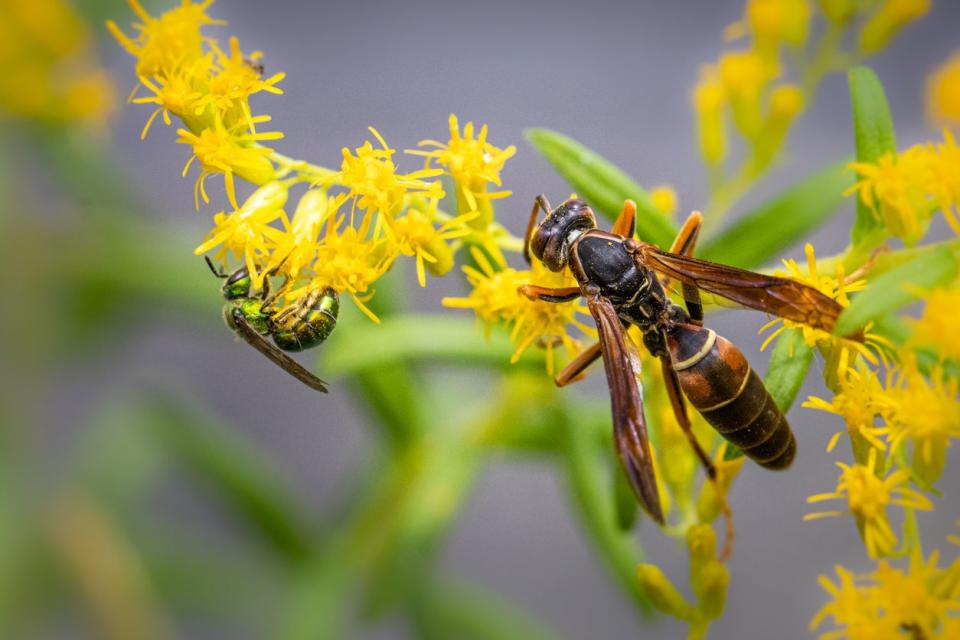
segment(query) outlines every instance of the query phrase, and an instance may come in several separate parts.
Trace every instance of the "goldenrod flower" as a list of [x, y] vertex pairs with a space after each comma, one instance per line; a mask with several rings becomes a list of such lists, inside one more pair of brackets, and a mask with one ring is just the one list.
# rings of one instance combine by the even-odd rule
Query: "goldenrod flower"
[[832, 599], [817, 612], [811, 621], [809, 628], [813, 632], [830, 616], [835, 625], [843, 628], [818, 635], [819, 640], [870, 640], [884, 638], [896, 638], [901, 632], [899, 622], [895, 619], [883, 616], [872, 596], [870, 587], [858, 583], [858, 577], [843, 567], [838, 565], [834, 567], [838, 577], [837, 585], [825, 576], [819, 576], [818, 582]]
[[748, 139], [752, 139], [759, 134], [762, 125], [761, 102], [762, 92], [775, 74], [758, 53], [750, 51], [724, 53], [719, 60], [719, 76], [732, 109], [733, 119], [739, 131]]
[[[870, 449], [867, 465], [856, 464], [852, 466], [837, 462], [841, 472], [835, 492], [812, 495], [806, 501], [811, 504], [827, 500], [846, 500], [849, 514], [854, 516], [868, 553], [872, 557], [884, 556], [892, 552], [898, 540], [885, 514], [888, 505], [896, 505], [903, 508], [932, 511], [933, 505], [924, 495], [905, 486], [911, 472], [901, 469], [893, 472], [885, 478], [878, 477], [876, 472], [877, 458], [877, 449]], [[807, 514], [803, 520], [844, 515], [840, 510]]]
[[912, 555], [906, 571], [893, 567], [887, 561], [881, 561], [871, 577], [874, 584], [873, 597], [885, 617], [897, 621], [902, 629], [909, 629], [914, 637], [934, 638], [949, 612], [960, 613], [960, 591], [956, 587], [960, 574], [960, 563], [944, 570], [938, 568], [939, 552], [933, 551], [925, 562], [918, 548]]
[[[515, 154], [516, 148], [512, 145], [502, 150], [487, 142], [488, 128], [483, 125], [476, 136], [473, 122], [468, 122], [461, 133], [456, 115], [451, 114], [449, 118], [450, 140], [446, 143], [430, 140], [420, 141], [419, 146], [437, 147], [436, 151], [408, 150], [407, 153], [426, 157], [429, 165], [429, 160], [434, 160], [456, 181], [458, 202], [465, 201], [467, 206], [461, 208], [461, 213], [479, 210], [478, 200], [483, 199], [487, 200], [507, 197], [512, 193], [508, 191], [488, 192], [486, 185], [490, 183], [501, 186], [500, 173], [506, 161]], [[493, 219], [481, 219], [484, 225], [489, 224]]]
[[247, 56], [240, 50], [239, 42], [236, 37], [231, 37], [229, 42], [230, 46], [230, 55], [225, 54], [216, 47], [217, 55], [217, 68], [209, 80], [207, 91], [196, 107], [197, 114], [209, 105], [219, 116], [228, 128], [244, 122], [251, 132], [255, 127], [247, 98], [257, 93], [266, 92], [282, 96], [283, 91], [275, 85], [285, 78], [285, 74], [281, 72], [263, 79], [252, 64], [263, 55], [259, 52], [254, 52]]
[[960, 281], [949, 287], [935, 289], [924, 294], [924, 310], [920, 320], [908, 320], [913, 326], [912, 344], [933, 349], [941, 359], [952, 359], [960, 362], [960, 334], [957, 330], [957, 316], [960, 309]]
[[477, 213], [463, 214], [436, 226], [432, 216], [412, 207], [407, 209], [405, 215], [396, 219], [388, 226], [390, 239], [402, 255], [415, 257], [418, 282], [422, 288], [426, 285], [425, 271], [429, 270], [434, 276], [443, 276], [451, 270], [454, 264], [454, 251], [448, 243], [449, 240], [462, 237], [471, 231], [465, 226]]
[[926, 100], [928, 115], [932, 120], [951, 124], [955, 126], [960, 125], [960, 51], [957, 51], [942, 65], [935, 70], [927, 80]]
[[917, 146], [898, 154], [885, 153], [875, 163], [855, 162], [848, 165], [859, 174], [859, 179], [845, 194], [857, 193], [862, 201], [869, 207], [890, 233], [911, 244], [920, 239], [925, 231], [934, 206], [925, 189], [928, 178], [930, 162], [930, 154], [926, 148]]
[[196, 205], [198, 209], [201, 196], [204, 203], [210, 203], [204, 185], [207, 177], [220, 173], [224, 175], [226, 193], [231, 205], [238, 209], [234, 179], [234, 174], [256, 185], [264, 185], [276, 179], [276, 171], [269, 157], [271, 149], [251, 145], [257, 141], [282, 139], [282, 133], [277, 132], [247, 133], [230, 132], [219, 120], [214, 128], [205, 129], [198, 135], [184, 129], [178, 130], [179, 138], [178, 143], [192, 145], [194, 153], [183, 168], [183, 175], [186, 176], [194, 160], [199, 160], [202, 170], [195, 183], [194, 193]]
[[137, 58], [137, 76], [144, 77], [164, 76], [180, 67], [204, 56], [204, 43], [208, 40], [200, 33], [203, 26], [222, 25], [226, 22], [213, 19], [205, 13], [215, 0], [206, 0], [196, 4], [188, 0], [182, 0], [181, 5], [164, 13], [158, 18], [151, 16], [137, 0], [126, 0], [141, 22], [133, 26], [137, 33], [134, 37], [126, 36], [112, 20], [107, 22], [107, 26], [117, 40], [131, 55]]
[[946, 462], [946, 452], [951, 439], [960, 437], [960, 403], [957, 398], [960, 385], [957, 380], [946, 376], [941, 370], [935, 367], [927, 378], [918, 370], [915, 358], [909, 355], [902, 358], [901, 368], [896, 372], [894, 388], [888, 392], [888, 396], [895, 405], [896, 410], [882, 432], [887, 436], [892, 452], [896, 452], [905, 441], [909, 440], [913, 453], [912, 468], [918, 479], [929, 486], [938, 479]]
[[396, 151], [390, 147], [376, 129], [370, 127], [370, 131], [381, 145], [380, 149], [375, 149], [369, 141], [365, 141], [363, 145], [355, 149], [355, 155], [347, 148], [342, 149], [343, 160], [339, 177], [341, 184], [350, 190], [350, 196], [355, 198], [356, 205], [369, 213], [379, 213], [389, 217], [393, 216], [399, 212], [405, 196], [412, 194], [423, 194], [429, 197], [439, 199], [444, 196], [439, 181], [428, 182], [423, 179], [439, 176], [443, 172], [439, 170], [426, 169], [406, 174], [399, 174], [392, 158]]
[[308, 189], [299, 201], [291, 222], [290, 226], [272, 249], [272, 254], [266, 270], [276, 269], [277, 273], [284, 274], [293, 281], [307, 275], [316, 257], [320, 231], [325, 221], [335, 216], [346, 197], [342, 194], [338, 196], [331, 196], [321, 189]]
[[947, 129], [943, 130], [944, 141], [940, 143], [930, 143], [926, 145], [928, 160], [928, 169], [926, 190], [937, 204], [946, 221], [955, 233], [960, 235], [960, 217], [958, 217], [957, 208], [960, 201], [960, 150], [952, 133]]
[[511, 339], [517, 347], [510, 361], [515, 363], [530, 345], [539, 340], [547, 350], [547, 370], [552, 374], [554, 367], [554, 345], [561, 343], [572, 357], [579, 349], [579, 343], [568, 334], [568, 326], [587, 334], [593, 333], [592, 329], [578, 320], [575, 315], [587, 312], [586, 306], [577, 301], [554, 303], [530, 300], [519, 292], [520, 285], [531, 284], [549, 287], [568, 287], [577, 284], [569, 274], [551, 272], [538, 261], [534, 261], [530, 271], [518, 271], [511, 268], [495, 270], [483, 254], [475, 250], [471, 252], [480, 270], [466, 265], [463, 269], [473, 289], [467, 298], [443, 298], [443, 304], [448, 307], [473, 309], [488, 335], [493, 325], [501, 323], [512, 327]]
[[369, 287], [388, 270], [396, 256], [396, 252], [383, 237], [370, 236], [372, 215], [366, 216], [358, 229], [346, 223], [346, 215], [334, 219], [328, 219], [325, 233], [317, 247], [317, 255], [314, 265], [315, 275], [310, 284], [289, 294], [290, 298], [294, 299], [315, 288], [328, 286], [340, 292], [349, 293], [360, 310], [376, 323], [380, 321], [364, 303]]
[[744, 21], [727, 27], [727, 37], [737, 37], [745, 31], [752, 36], [754, 48], [764, 57], [775, 63], [781, 44], [788, 44], [794, 47], [799, 47], [806, 41], [812, 12], [808, 0], [747, 0]]
[[[761, 346], [761, 350], [765, 349], [777, 336], [787, 329], [800, 328], [805, 344], [822, 347], [829, 352], [830, 371], [839, 374], [855, 363], [855, 356], [859, 355], [875, 366], [879, 361], [875, 351], [883, 358], [883, 349], [888, 348], [890, 342], [870, 332], [870, 324], [865, 329], [865, 339], [864, 343], [832, 335], [826, 331], [781, 318], [775, 318], [761, 327], [761, 333], [777, 326], [765, 339]], [[846, 278], [841, 265], [838, 265], [835, 277], [820, 273], [817, 266], [815, 252], [813, 246], [807, 242], [804, 250], [807, 260], [806, 272], [792, 259], [786, 259], [782, 261], [787, 271], [776, 271], [775, 275], [790, 278], [814, 288], [838, 302], [841, 306], [846, 307], [850, 302], [847, 294], [865, 289], [867, 281], [860, 279], [851, 281]]]
[[136, 104], [156, 104], [157, 107], [148, 119], [141, 133], [141, 139], [145, 139], [155, 119], [162, 114], [164, 123], [168, 126], [172, 124], [170, 114], [180, 118], [191, 132], [198, 133], [208, 126], [212, 126], [213, 122], [210, 118], [202, 119], [198, 116], [198, 108], [205, 93], [195, 87], [207, 78], [212, 61], [210, 56], [204, 56], [161, 77], [148, 78], [140, 77], [140, 83], [150, 91], [153, 95], [141, 97], [133, 97], [131, 101]]
[[215, 255], [216, 260], [224, 263], [227, 253], [242, 259], [252, 278], [256, 287], [260, 286], [264, 273], [261, 268], [271, 248], [280, 242], [283, 236], [283, 231], [270, 225], [278, 220], [288, 225], [283, 208], [288, 198], [287, 187], [279, 182], [272, 182], [259, 189], [248, 198], [242, 207], [231, 213], [219, 212], [214, 217], [214, 228], [207, 235], [205, 241], [194, 250], [195, 255], [201, 255], [215, 248], [221, 247]]
[[[820, 398], [811, 396], [801, 406], [828, 412], [842, 417], [852, 437], [860, 437], [882, 451], [886, 448], [878, 433], [878, 428], [875, 423], [877, 416], [890, 416], [894, 407], [876, 373], [864, 365], [845, 370], [839, 377], [839, 390], [829, 402]], [[841, 436], [839, 431], [831, 439], [827, 447], [828, 452], [832, 451]]]

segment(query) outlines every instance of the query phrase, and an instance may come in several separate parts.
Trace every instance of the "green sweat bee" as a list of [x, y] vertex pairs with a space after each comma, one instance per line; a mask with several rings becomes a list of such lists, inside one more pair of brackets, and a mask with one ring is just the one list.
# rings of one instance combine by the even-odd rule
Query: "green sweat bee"
[[[252, 280], [246, 267], [241, 268], [230, 274], [218, 270], [209, 258], [205, 257], [208, 266], [217, 277], [224, 280], [221, 291], [226, 302], [223, 309], [224, 319], [228, 327], [249, 344], [286, 371], [311, 388], [326, 393], [326, 383], [287, 355], [284, 351], [297, 352], [317, 346], [327, 338], [335, 327], [339, 312], [339, 296], [332, 288], [319, 288], [309, 292], [293, 304], [279, 310], [273, 307], [274, 298], [269, 296], [269, 280], [265, 280], [260, 292], [252, 292]], [[268, 341], [267, 337], [272, 338], [274, 345]]]

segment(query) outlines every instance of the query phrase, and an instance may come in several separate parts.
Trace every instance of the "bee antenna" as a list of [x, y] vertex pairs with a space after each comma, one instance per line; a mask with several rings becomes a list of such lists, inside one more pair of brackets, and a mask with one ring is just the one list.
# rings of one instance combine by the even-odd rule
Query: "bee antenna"
[[204, 256], [204, 260], [205, 260], [212, 273], [216, 276], [220, 278], [227, 278], [227, 274], [220, 271], [216, 268], [212, 260], [208, 256]]

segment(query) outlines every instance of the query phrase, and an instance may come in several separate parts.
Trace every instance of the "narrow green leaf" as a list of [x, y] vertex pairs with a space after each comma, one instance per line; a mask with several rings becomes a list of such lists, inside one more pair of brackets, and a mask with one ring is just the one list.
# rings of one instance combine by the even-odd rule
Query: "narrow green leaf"
[[798, 242], [810, 232], [829, 220], [844, 204], [843, 191], [850, 186], [851, 178], [846, 169], [846, 160], [831, 165], [807, 177], [770, 200], [744, 215], [725, 231], [710, 239], [697, 255], [707, 260], [744, 268], [755, 268], [781, 255], [784, 251]]
[[[493, 331], [489, 340], [485, 339], [473, 320], [466, 317], [454, 317], [442, 315], [404, 314], [384, 318], [380, 325], [362, 324], [349, 328], [349, 334], [329, 345], [323, 354], [322, 372], [332, 375], [348, 375], [393, 363], [408, 360], [446, 360], [466, 366], [484, 365], [502, 367], [508, 366], [514, 349], [504, 331]], [[542, 366], [543, 354], [540, 350], [531, 349], [521, 361]]]
[[875, 278], [869, 284], [867, 288], [853, 297], [851, 303], [840, 316], [834, 333], [841, 336], [853, 334], [863, 328], [867, 323], [878, 319], [918, 300], [922, 290], [944, 285], [949, 282], [956, 276], [958, 267], [957, 260], [948, 247], [940, 245], [930, 251], [924, 252]]
[[637, 231], [639, 238], [668, 249], [677, 231], [671, 221], [654, 207], [647, 192], [624, 171], [595, 152], [569, 137], [548, 129], [534, 128], [525, 131], [525, 137], [538, 152], [546, 158], [567, 181], [579, 196], [585, 199], [597, 211], [613, 221], [621, 212], [625, 198], [633, 199], [637, 205]]
[[254, 449], [241, 440], [232, 432], [217, 425], [213, 420], [197, 411], [183, 407], [182, 402], [159, 395], [148, 404], [151, 425], [159, 443], [200, 478], [249, 525], [256, 534], [283, 557], [295, 563], [307, 555], [310, 545], [310, 532], [291, 492], [280, 479], [283, 475]]
[[782, 412], [786, 413], [792, 405], [805, 379], [813, 358], [814, 349], [806, 344], [803, 338], [802, 331], [798, 329], [791, 329], [783, 332], [778, 339], [773, 351], [764, 381], [765, 386]]
[[[896, 152], [897, 148], [893, 122], [882, 84], [874, 72], [866, 66], [858, 66], [850, 69], [848, 76], [855, 140], [857, 162], [874, 162], [885, 153]], [[854, 245], [858, 244], [881, 226], [869, 208], [858, 197], [856, 221], [851, 231], [851, 239]]]

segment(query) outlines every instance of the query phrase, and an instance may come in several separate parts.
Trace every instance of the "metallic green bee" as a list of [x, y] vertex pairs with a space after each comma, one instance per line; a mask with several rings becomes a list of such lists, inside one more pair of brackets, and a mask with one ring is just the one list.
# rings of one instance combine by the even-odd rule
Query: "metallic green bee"
[[[337, 292], [330, 288], [315, 289], [299, 299], [296, 303], [278, 311], [271, 306], [274, 299], [269, 297], [269, 283], [265, 280], [263, 288], [255, 294], [251, 292], [252, 280], [246, 268], [241, 268], [229, 275], [218, 270], [209, 258], [205, 258], [212, 272], [218, 277], [225, 280], [222, 290], [226, 303], [223, 309], [224, 320], [233, 331], [265, 356], [309, 387], [322, 392], [327, 392], [326, 383], [310, 372], [283, 351], [300, 351], [317, 346], [327, 338], [335, 327], [339, 311], [339, 300]], [[267, 340], [269, 335], [276, 346]]]

